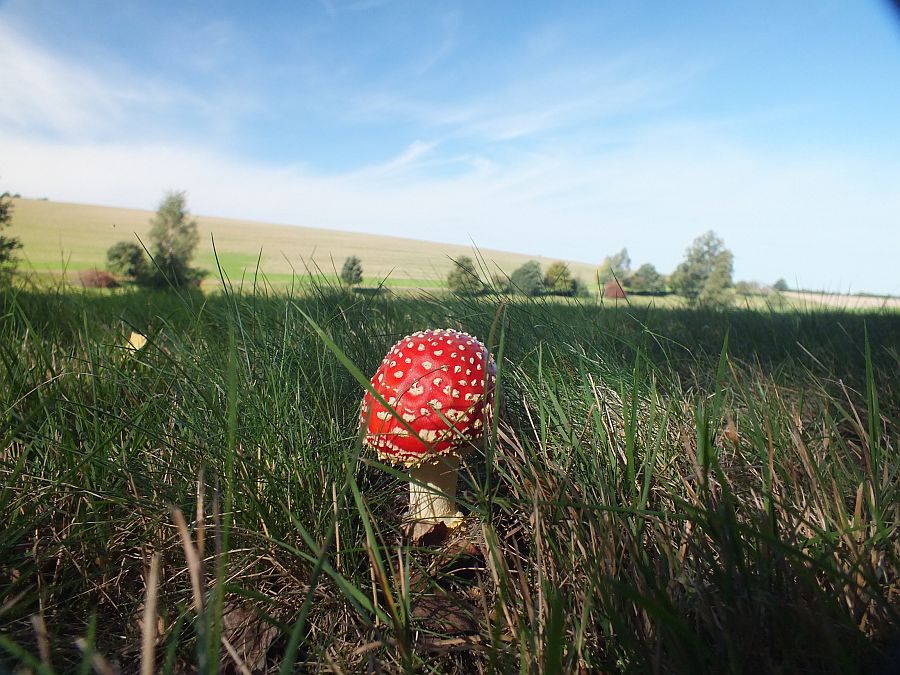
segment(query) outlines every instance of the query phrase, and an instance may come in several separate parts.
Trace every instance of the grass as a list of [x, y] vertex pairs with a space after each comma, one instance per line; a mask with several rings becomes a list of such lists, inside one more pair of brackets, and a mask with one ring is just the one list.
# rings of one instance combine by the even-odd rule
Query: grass
[[[870, 671], [886, 661], [900, 629], [900, 540], [899, 533], [900, 314], [742, 310], [711, 312], [652, 306], [598, 306], [494, 296], [469, 300], [440, 295], [378, 297], [344, 294], [322, 282], [279, 294], [262, 284], [212, 295], [19, 288], [0, 294], [0, 434], [0, 516], [6, 525], [0, 546], [0, 665], [39, 672], [83, 672], [108, 665], [164, 672], [245, 668], [262, 671], [589, 672]], [[461, 327], [490, 342], [498, 361], [501, 405], [495, 432], [467, 461], [460, 499], [469, 517], [452, 544], [436, 550], [408, 545], [402, 537], [404, 476], [361, 449], [356, 427], [362, 384], [397, 338], [427, 326]], [[125, 347], [133, 329], [150, 338], [139, 352]]]

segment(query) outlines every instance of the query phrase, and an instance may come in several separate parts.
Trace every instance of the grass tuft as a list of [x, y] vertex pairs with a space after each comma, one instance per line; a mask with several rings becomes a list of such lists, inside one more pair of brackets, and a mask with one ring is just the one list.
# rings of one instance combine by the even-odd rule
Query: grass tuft
[[[788, 671], [861, 672], [884, 665], [900, 631], [900, 457], [899, 314], [737, 310], [725, 312], [569, 303], [507, 297], [385, 296], [348, 293], [330, 282], [294, 284], [278, 292], [256, 277], [234, 290], [222, 271], [223, 291], [212, 295], [18, 287], [0, 295], [0, 466], [0, 668], [40, 671], [263, 672], [387, 670], [409, 672]], [[399, 337], [431, 325], [464, 329], [489, 343], [498, 361], [498, 416], [481, 449], [466, 459], [459, 502], [468, 518], [452, 540], [439, 548], [409, 547], [403, 535], [404, 475], [365, 456], [357, 430], [361, 384]]]

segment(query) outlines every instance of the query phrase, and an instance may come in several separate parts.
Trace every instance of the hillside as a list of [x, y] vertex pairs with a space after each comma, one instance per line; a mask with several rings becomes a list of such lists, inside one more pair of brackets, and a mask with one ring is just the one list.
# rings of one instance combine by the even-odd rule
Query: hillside
[[[340, 268], [345, 257], [356, 254], [362, 261], [367, 284], [387, 277], [392, 285], [415, 287], [440, 286], [451, 266], [451, 259], [461, 255], [474, 255], [471, 247], [418, 240], [261, 222], [195, 215], [201, 234], [195, 264], [214, 272], [216, 268], [211, 235], [214, 239], [219, 259], [228, 275], [235, 281], [244, 273], [253, 274], [261, 252], [261, 270], [275, 284], [289, 281], [293, 272], [300, 276], [317, 266], [326, 273]], [[104, 266], [106, 249], [120, 240], [135, 240], [135, 234], [146, 242], [152, 211], [16, 198], [11, 234], [21, 238], [23, 259], [38, 272], [60, 273], [64, 268], [71, 272]], [[487, 263], [509, 273], [527, 260], [536, 259], [545, 267], [554, 259], [487, 249], [478, 251]], [[595, 266], [587, 263], [570, 262], [572, 271], [587, 282], [593, 277]]]

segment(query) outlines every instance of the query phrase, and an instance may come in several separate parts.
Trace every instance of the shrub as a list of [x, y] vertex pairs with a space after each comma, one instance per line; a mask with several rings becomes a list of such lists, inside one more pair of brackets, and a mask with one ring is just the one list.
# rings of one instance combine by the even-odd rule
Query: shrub
[[139, 280], [147, 271], [147, 260], [143, 248], [137, 244], [123, 241], [115, 244], [107, 250], [107, 269], [114, 274], [122, 276], [134, 281]]
[[[5, 236], [0, 233], [0, 274], [14, 270], [16, 262], [15, 251], [22, 247], [18, 238]], [[0, 197], [0, 232], [11, 224], [13, 207], [12, 200], [8, 192], [4, 192]]]
[[345, 285], [352, 286], [362, 283], [363, 270], [361, 262], [359, 258], [355, 256], [350, 256], [346, 258], [341, 270], [340, 277]]
[[556, 261], [549, 266], [544, 277], [544, 287], [547, 292], [557, 295], [569, 296], [574, 295], [576, 288], [575, 281], [572, 276], [567, 264], [561, 261]]
[[520, 293], [529, 296], [536, 296], [541, 294], [544, 289], [544, 279], [540, 265], [537, 261], [532, 260], [525, 263], [514, 271], [510, 277], [510, 284], [513, 292]]
[[646, 263], [638, 268], [635, 272], [625, 279], [624, 284], [632, 291], [638, 293], [662, 293], [665, 289], [664, 279], [652, 264]]
[[484, 286], [474, 262], [469, 256], [462, 256], [454, 260], [454, 268], [449, 272], [447, 279], [448, 288], [454, 293], [460, 295], [478, 295], [484, 291]]

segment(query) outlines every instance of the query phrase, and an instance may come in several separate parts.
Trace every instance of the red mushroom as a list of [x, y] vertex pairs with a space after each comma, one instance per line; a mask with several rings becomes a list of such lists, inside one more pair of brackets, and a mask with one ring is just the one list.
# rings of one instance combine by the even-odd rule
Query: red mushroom
[[412, 535], [416, 541], [442, 523], [450, 530], [460, 524], [463, 515], [456, 508], [455, 497], [460, 459], [482, 436], [491, 419], [492, 409], [492, 393], [496, 380], [496, 366], [486, 347], [470, 334], [450, 329], [421, 331], [405, 337], [394, 345], [371, 380], [373, 387], [389, 406], [385, 406], [367, 391], [362, 401], [361, 420], [365, 432], [364, 443], [376, 450], [381, 460], [402, 464], [411, 470], [409, 517], [413, 522]]

